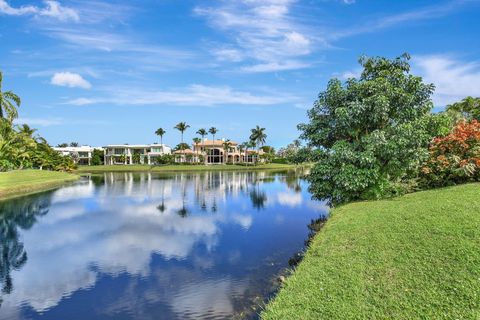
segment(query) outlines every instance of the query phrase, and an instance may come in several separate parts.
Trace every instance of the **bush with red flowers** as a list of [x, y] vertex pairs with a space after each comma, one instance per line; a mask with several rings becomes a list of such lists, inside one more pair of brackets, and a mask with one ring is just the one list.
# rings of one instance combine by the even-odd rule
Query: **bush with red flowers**
[[421, 181], [424, 187], [437, 187], [451, 185], [468, 182], [480, 181], [480, 121], [474, 120], [469, 122], [461, 121], [455, 126], [450, 134], [444, 137], [438, 137], [433, 140], [429, 149], [429, 159], [422, 168], [421, 173]]

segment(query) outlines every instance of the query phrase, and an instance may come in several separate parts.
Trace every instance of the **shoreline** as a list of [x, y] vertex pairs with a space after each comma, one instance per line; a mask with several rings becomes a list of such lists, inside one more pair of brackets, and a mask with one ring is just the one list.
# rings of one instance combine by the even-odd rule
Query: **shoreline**
[[[308, 246], [304, 258], [289, 276], [285, 278], [279, 291], [266, 305], [260, 315], [262, 320], [275, 319], [315, 319], [319, 318], [342, 319], [347, 317], [362, 318], [375, 315], [381, 318], [417, 318], [422, 307], [429, 306], [426, 314], [434, 318], [439, 315], [471, 315], [478, 311], [479, 305], [473, 307], [470, 303], [478, 291], [467, 284], [480, 273], [472, 273], [480, 256], [476, 248], [480, 235], [476, 227], [480, 220], [480, 184], [472, 183], [457, 186], [416, 192], [392, 199], [349, 203], [334, 209], [328, 221]], [[444, 303], [438, 304], [437, 296], [450, 296], [451, 293], [464, 298], [453, 300], [455, 304]], [[446, 241], [453, 238], [457, 240], [453, 243]], [[372, 309], [380, 301], [379, 307]], [[468, 261], [464, 260], [465, 255], [469, 257]], [[445, 243], [451, 243], [446, 248]]]
[[58, 188], [70, 182], [74, 182], [80, 178], [80, 176], [75, 174], [63, 172], [40, 170], [16, 170], [14, 171], [4, 172], [0, 173], [0, 201], [8, 200], [14, 198], [46, 191]]

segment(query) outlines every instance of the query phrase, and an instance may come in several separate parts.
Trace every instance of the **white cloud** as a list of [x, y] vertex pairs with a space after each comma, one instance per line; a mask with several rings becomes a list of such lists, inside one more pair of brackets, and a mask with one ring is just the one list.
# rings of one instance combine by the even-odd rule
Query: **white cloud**
[[276, 62], [262, 63], [249, 66], [245, 66], [240, 69], [240, 71], [248, 73], [273, 72], [280, 71], [293, 70], [307, 68], [310, 66], [308, 63], [304, 63], [299, 61], [285, 61], [281, 62]]
[[76, 87], [87, 89], [91, 88], [91, 84], [80, 75], [76, 73], [66, 72], [58, 72], [53, 75], [51, 79], [51, 84], [59, 86], [64, 86], [73, 88]]
[[[264, 0], [254, 1], [249, 0], [241, 2], [225, 2], [217, 7], [197, 7], [194, 11], [197, 15], [206, 17], [212, 27], [225, 32], [231, 38], [227, 52], [222, 45], [218, 50], [214, 50], [218, 59], [222, 61], [226, 60], [237, 62], [249, 59], [249, 63], [254, 67], [243, 66], [241, 71], [254, 72], [272, 72], [302, 68], [309, 63], [299, 60], [311, 53], [313, 38], [307, 34], [306, 28], [294, 22], [294, 19], [290, 12], [290, 8], [294, 1], [288, 0]], [[285, 60], [289, 61], [285, 68]]]
[[432, 83], [436, 86], [433, 98], [435, 106], [443, 106], [460, 100], [468, 96], [480, 96], [480, 61], [466, 62], [444, 55], [431, 55], [427, 56], [417, 56], [413, 57], [413, 67], [416, 72], [423, 76], [425, 82]]
[[62, 6], [58, 1], [48, 0], [44, 1], [44, 7], [40, 8], [40, 7], [30, 5], [17, 8], [11, 6], [4, 0], [0, 0], [0, 13], [17, 16], [26, 15], [44, 16], [57, 19], [61, 21], [70, 21], [68, 20], [76, 21], [80, 20], [79, 16], [76, 10], [66, 7]]
[[16, 125], [17, 124], [24, 124], [39, 126], [45, 127], [50, 126], [60, 125], [64, 124], [64, 123], [63, 119], [59, 118], [28, 118], [22, 117], [24, 118], [19, 118], [15, 120]]
[[278, 202], [283, 205], [294, 207], [301, 205], [303, 201], [302, 195], [300, 193], [284, 192], [279, 192], [277, 196], [278, 196]]
[[286, 94], [255, 94], [245, 91], [237, 91], [227, 86], [208, 86], [195, 84], [187, 87], [174, 90], [165, 90], [165, 91], [128, 88], [118, 88], [108, 89], [104, 91], [107, 96], [94, 98], [87, 98], [83, 97], [72, 100], [66, 102], [66, 104], [77, 105], [85, 105], [103, 103], [122, 105], [149, 105], [154, 104], [202, 106], [231, 105], [271, 105], [292, 102], [297, 100], [297, 97]]

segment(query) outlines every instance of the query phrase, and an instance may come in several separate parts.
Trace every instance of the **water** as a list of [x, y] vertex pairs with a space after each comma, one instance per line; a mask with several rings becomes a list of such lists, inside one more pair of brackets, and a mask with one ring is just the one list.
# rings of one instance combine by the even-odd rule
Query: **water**
[[52, 191], [0, 203], [0, 285], [2, 289], [0, 304], [0, 319], [216, 319], [255, 318], [255, 308], [276, 289], [275, 277], [287, 267], [289, 258], [303, 247], [309, 231], [307, 227], [310, 221], [326, 214], [326, 207], [321, 203], [310, 200], [306, 184], [293, 173], [243, 172], [209, 172], [205, 173], [150, 174], [110, 173], [85, 177], [74, 184]]

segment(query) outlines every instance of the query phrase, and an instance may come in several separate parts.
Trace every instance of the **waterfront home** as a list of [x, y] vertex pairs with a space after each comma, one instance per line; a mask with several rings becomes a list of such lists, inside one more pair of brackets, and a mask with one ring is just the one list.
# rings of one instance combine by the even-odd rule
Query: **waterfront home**
[[123, 144], [118, 145], [108, 145], [104, 147], [104, 162], [106, 165], [123, 164], [125, 165], [137, 163], [142, 164], [155, 164], [155, 158], [171, 153], [171, 148], [164, 144], [133, 145]]
[[215, 140], [210, 140], [206, 139], [198, 144], [192, 146], [192, 149], [178, 150], [174, 152], [176, 162], [184, 163], [184, 162], [188, 163], [203, 162], [207, 164], [243, 163], [265, 162], [260, 156], [265, 152], [254, 150], [241, 150], [240, 146], [234, 141], [229, 141], [229, 146], [228, 150], [225, 150], [224, 145], [226, 141], [225, 139]]
[[70, 156], [76, 164], [83, 165], [90, 165], [93, 152], [94, 149], [98, 149], [102, 150], [102, 148], [96, 148], [89, 146], [81, 146], [77, 147], [53, 147], [54, 150], [58, 152], [64, 156]]

